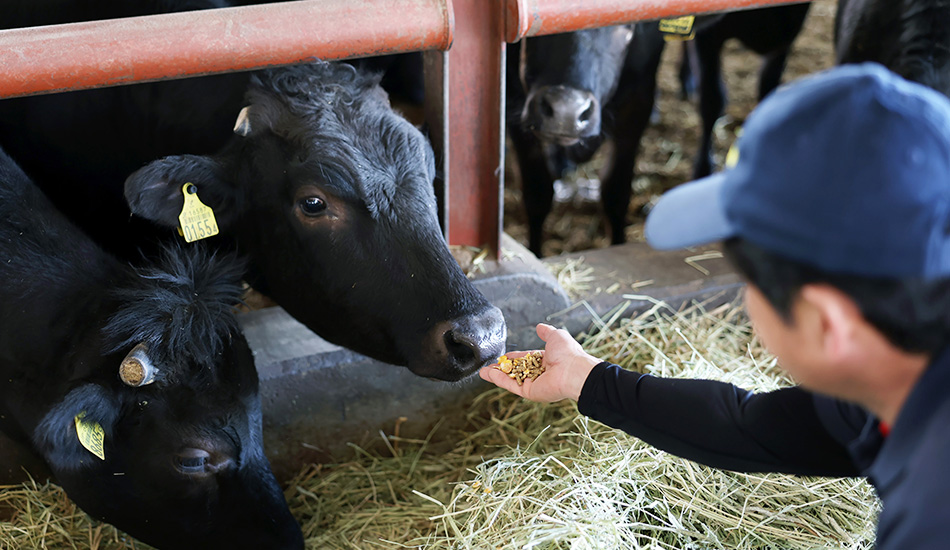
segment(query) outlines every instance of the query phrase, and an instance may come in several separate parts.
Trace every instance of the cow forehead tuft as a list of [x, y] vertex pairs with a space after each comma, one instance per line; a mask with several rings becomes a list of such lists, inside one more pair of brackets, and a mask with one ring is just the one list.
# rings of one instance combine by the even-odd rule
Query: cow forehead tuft
[[[156, 267], [137, 269], [128, 282], [111, 292], [117, 303], [117, 309], [102, 329], [107, 354], [143, 342], [166, 368], [184, 368], [188, 365], [213, 366], [231, 340], [231, 335], [239, 333], [232, 308], [242, 300], [243, 288], [240, 281], [245, 267], [244, 262], [233, 255], [213, 253], [203, 246], [183, 247], [177, 244], [166, 246]], [[163, 372], [171, 379], [179, 377], [185, 372]]]

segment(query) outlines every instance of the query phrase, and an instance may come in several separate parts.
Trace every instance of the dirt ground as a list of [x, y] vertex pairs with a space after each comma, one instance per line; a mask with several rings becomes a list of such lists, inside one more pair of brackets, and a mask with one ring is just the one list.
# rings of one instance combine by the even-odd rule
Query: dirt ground
[[[627, 229], [627, 241], [642, 241], [643, 206], [671, 187], [689, 180], [700, 134], [699, 117], [693, 103], [680, 99], [677, 73], [681, 49], [678, 44], [672, 44], [664, 52], [660, 70], [658, 100], [660, 120], [649, 127], [641, 141], [641, 148], [633, 181], [634, 193], [628, 218], [632, 223]], [[609, 246], [605, 222], [598, 203], [585, 198], [584, 186], [597, 181], [597, 168], [604, 160], [596, 158], [565, 179], [569, 191], [579, 182], [581, 191], [556, 204], [545, 225], [546, 239], [543, 249], [544, 256]], [[726, 115], [717, 122], [715, 154], [720, 164], [735, 135], [735, 131], [755, 105], [760, 58], [754, 53], [745, 49], [737, 40], [726, 43], [723, 55], [723, 71], [728, 92]], [[812, 4], [803, 29], [794, 44], [783, 78], [783, 83], [832, 66], [834, 58], [832, 41], [835, 4], [834, 0], [817, 0]], [[520, 193], [520, 179], [515, 158], [509, 154], [506, 163], [504, 230], [521, 243], [527, 245], [527, 231]]]

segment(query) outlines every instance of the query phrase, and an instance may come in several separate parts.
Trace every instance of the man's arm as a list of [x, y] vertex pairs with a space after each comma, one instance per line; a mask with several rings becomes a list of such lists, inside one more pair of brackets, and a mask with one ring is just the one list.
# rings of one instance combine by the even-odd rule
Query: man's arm
[[[624, 370], [618, 366], [603, 362], [594, 367], [586, 379], [578, 400], [579, 411], [585, 415], [638, 437], [650, 444], [674, 454], [710, 466], [742, 472], [779, 472], [804, 475], [853, 476], [861, 474], [848, 452], [846, 445], [849, 435], [841, 422], [836, 424], [834, 437], [826, 427], [830, 419], [823, 418], [832, 408], [824, 406], [821, 414], [815, 409], [815, 395], [794, 386], [767, 393], [753, 393], [723, 382], [707, 380], [660, 378]], [[858, 437], [861, 428], [857, 425], [851, 439]], [[847, 426], [855, 426], [854, 418], [849, 418]]]

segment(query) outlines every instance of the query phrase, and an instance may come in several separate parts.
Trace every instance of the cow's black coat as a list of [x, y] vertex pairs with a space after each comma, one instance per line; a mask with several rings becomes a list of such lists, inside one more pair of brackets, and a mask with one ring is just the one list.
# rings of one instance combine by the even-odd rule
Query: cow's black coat
[[[200, 247], [169, 247], [155, 266], [134, 269], [107, 255], [62, 216], [5, 153], [0, 152], [0, 346], [0, 426], [11, 436], [32, 446], [46, 461], [57, 480], [84, 510], [160, 548], [303, 548], [302, 536], [263, 453], [258, 382], [251, 353], [235, 324], [231, 308], [240, 298], [243, 263], [232, 256], [208, 253]], [[132, 388], [119, 381], [118, 365], [135, 344], [144, 344], [162, 376], [150, 385]], [[74, 419], [80, 413], [103, 428], [105, 461], [98, 458], [79, 444]]]
[[[726, 41], [734, 38], [763, 58], [759, 74], [758, 97], [760, 101], [780, 84], [791, 45], [801, 30], [811, 3], [789, 5], [738, 11], [697, 18], [694, 40], [687, 46], [695, 56], [698, 76], [699, 104], [702, 132], [699, 147], [694, 165], [693, 178], [699, 178], [711, 174], [714, 164], [712, 150], [713, 130], [716, 120], [723, 114], [726, 103], [726, 91], [721, 72], [721, 50]], [[684, 55], [681, 77], [685, 94], [692, 87], [688, 61]]]
[[839, 0], [835, 24], [835, 40], [836, 60], [838, 64], [872, 61], [879, 63], [905, 78], [926, 85], [950, 97], [950, 0]]

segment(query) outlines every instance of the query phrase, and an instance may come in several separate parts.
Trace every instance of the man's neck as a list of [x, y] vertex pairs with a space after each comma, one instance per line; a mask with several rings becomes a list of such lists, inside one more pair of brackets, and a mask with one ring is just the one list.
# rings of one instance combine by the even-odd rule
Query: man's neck
[[930, 359], [929, 354], [910, 354], [894, 348], [877, 351], [873, 360], [863, 366], [868, 370], [867, 385], [858, 400], [887, 425], [894, 425], [908, 397], [928, 366]]

